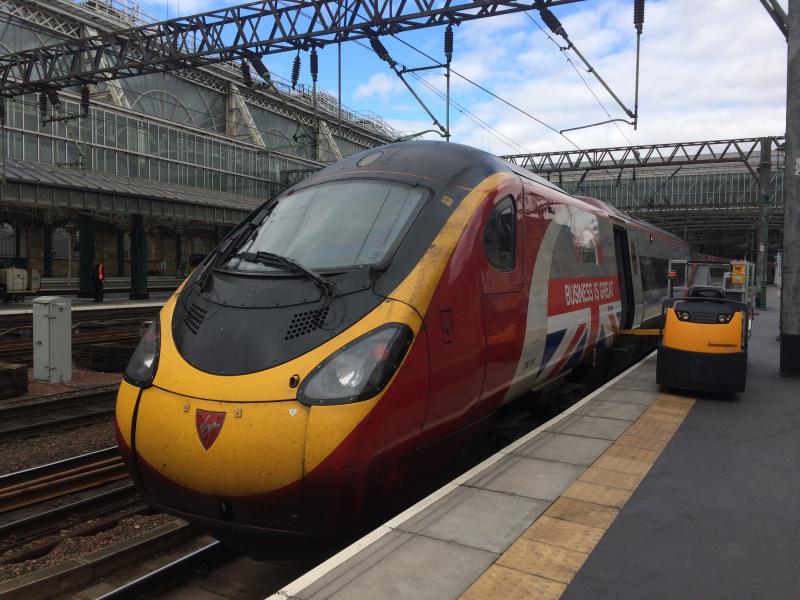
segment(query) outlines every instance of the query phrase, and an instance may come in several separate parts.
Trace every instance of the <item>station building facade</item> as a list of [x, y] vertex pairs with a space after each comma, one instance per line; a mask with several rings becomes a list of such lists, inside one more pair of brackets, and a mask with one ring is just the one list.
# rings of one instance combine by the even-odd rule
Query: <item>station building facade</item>
[[[109, 276], [131, 276], [131, 295], [145, 295], [147, 275], [183, 275], [190, 256], [207, 254], [222, 236], [254, 208], [285, 187], [341, 157], [392, 141], [400, 135], [374, 114], [341, 107], [333, 96], [275, 78], [246, 85], [237, 65], [215, 65], [168, 74], [147, 75], [91, 86], [88, 112], [82, 108], [79, 90], [63, 90], [56, 106], [34, 94], [3, 100], [4, 124], [0, 130], [0, 266], [17, 266], [45, 277], [64, 278], [88, 294], [93, 262], [102, 260]], [[135, 5], [113, 0], [107, 2], [58, 0], [0, 0], [0, 54], [7, 54], [154, 20]]]

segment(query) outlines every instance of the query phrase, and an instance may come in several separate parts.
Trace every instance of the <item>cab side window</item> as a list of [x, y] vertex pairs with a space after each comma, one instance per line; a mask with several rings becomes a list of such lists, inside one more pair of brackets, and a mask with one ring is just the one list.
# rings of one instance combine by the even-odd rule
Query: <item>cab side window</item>
[[490, 215], [484, 230], [484, 247], [486, 256], [491, 265], [501, 271], [512, 271], [515, 263], [515, 247], [516, 229], [515, 208], [513, 199], [509, 196], [497, 203]]

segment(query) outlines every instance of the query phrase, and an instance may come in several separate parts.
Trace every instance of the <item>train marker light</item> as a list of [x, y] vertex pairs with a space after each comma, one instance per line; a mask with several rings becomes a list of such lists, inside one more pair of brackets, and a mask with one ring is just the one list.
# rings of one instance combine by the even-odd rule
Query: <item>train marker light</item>
[[387, 384], [401, 363], [413, 339], [413, 333], [408, 326], [398, 323], [390, 323], [374, 330], [356, 339], [330, 356], [316, 367], [303, 381], [298, 390], [297, 400], [307, 405], [332, 405], [350, 403], [368, 399], [379, 393]]
[[143, 335], [126, 368], [124, 378], [127, 382], [142, 388], [151, 387], [158, 365], [160, 345], [160, 333], [159, 322], [157, 318], [148, 328]]

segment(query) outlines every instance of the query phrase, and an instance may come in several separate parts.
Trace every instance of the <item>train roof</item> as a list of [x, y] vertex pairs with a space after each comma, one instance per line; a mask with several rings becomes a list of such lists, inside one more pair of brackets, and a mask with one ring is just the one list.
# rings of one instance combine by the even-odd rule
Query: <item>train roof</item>
[[487, 152], [468, 146], [451, 142], [421, 140], [401, 142], [373, 148], [345, 158], [327, 167], [303, 181], [300, 186], [312, 185], [336, 175], [347, 173], [378, 171], [429, 180], [440, 185], [449, 183], [468, 184], [471, 179], [476, 183], [487, 176], [498, 172], [509, 171], [584, 204], [588, 208], [659, 235], [685, 243], [679, 237], [636, 218], [596, 198], [570, 195], [557, 185], [530, 171]]

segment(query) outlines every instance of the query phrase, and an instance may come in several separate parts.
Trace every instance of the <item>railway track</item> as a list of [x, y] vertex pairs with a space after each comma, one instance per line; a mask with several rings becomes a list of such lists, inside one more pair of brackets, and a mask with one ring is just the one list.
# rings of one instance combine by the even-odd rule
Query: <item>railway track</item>
[[112, 415], [114, 411], [114, 403], [118, 386], [112, 385], [43, 397], [26, 402], [0, 407], [0, 441], [7, 438], [38, 433], [66, 426], [74, 426], [97, 421], [101, 417]]
[[[105, 309], [77, 310], [72, 310], [72, 322], [73, 326], [87, 325], [91, 323], [99, 323], [106, 321], [126, 318], [133, 319], [144, 319], [153, 318], [159, 311], [162, 306], [150, 306], [140, 307], [135, 306]], [[32, 328], [32, 314], [28, 312], [16, 313], [8, 313], [0, 311], [0, 333], [12, 330], [8, 333], [24, 333], [24, 330]]]
[[117, 446], [101, 450], [0, 476], [0, 514], [26, 507], [51, 499], [98, 487], [105, 484], [129, 478]]
[[127, 484], [120, 487], [89, 496], [61, 506], [12, 521], [0, 526], [0, 565], [19, 562], [32, 559], [46, 554], [66, 538], [90, 535], [114, 527], [122, 518], [143, 513], [150, 509], [140, 500], [133, 484]]
[[[142, 307], [72, 311], [73, 349], [79, 348], [102, 342], [134, 343], [139, 340], [142, 325], [157, 314], [161, 307]], [[0, 314], [0, 361], [22, 364], [32, 364], [33, 349], [32, 344], [32, 314]]]
[[145, 575], [123, 585], [101, 596], [98, 600], [134, 600], [145, 597], [151, 597], [178, 585], [200, 570], [210, 570], [236, 557], [236, 553], [219, 542], [214, 541], [175, 560]]

